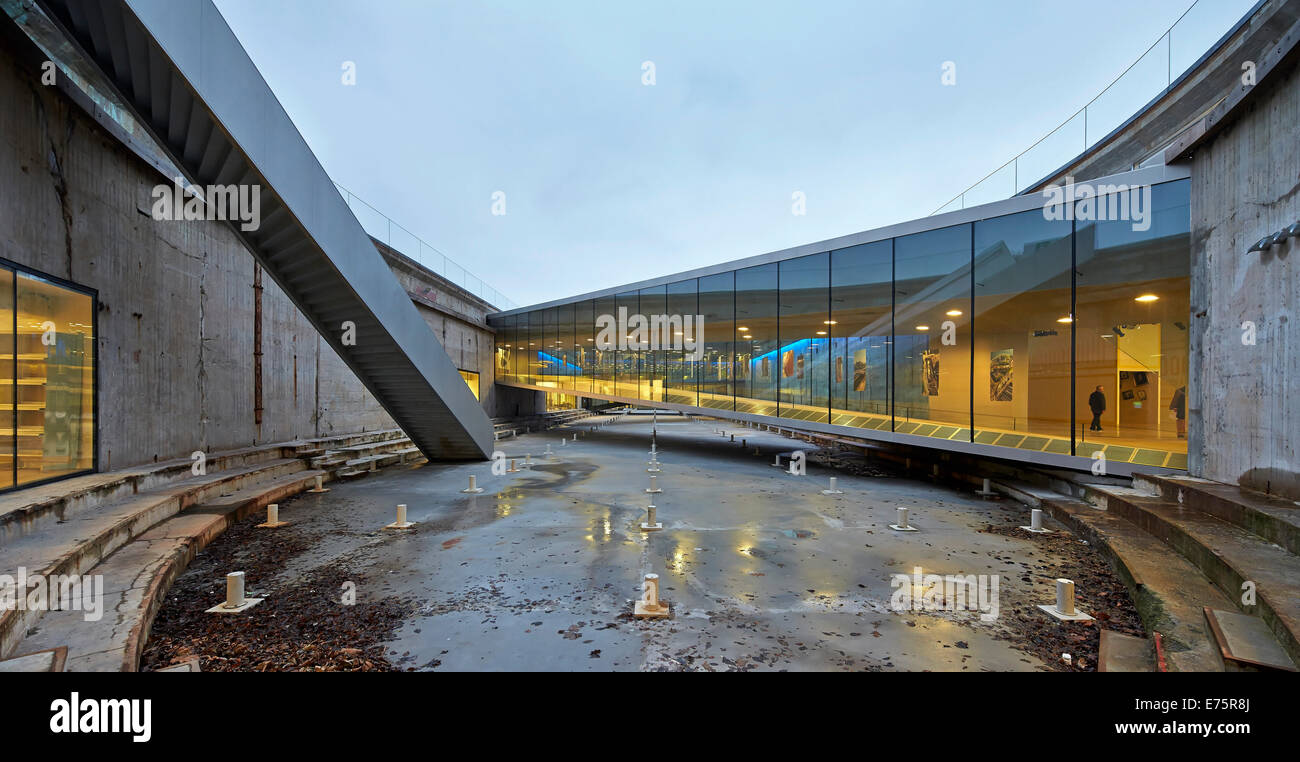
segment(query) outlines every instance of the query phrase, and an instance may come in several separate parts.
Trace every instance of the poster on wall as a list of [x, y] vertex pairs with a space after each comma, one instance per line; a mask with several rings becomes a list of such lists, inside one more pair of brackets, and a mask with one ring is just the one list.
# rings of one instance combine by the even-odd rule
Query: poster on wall
[[860, 349], [855, 351], [854, 356], [854, 381], [853, 390], [857, 392], [862, 392], [866, 390], [866, 376], [867, 366], [865, 349]]
[[1014, 349], [995, 350], [990, 353], [990, 402], [1013, 402]]
[[793, 350], [785, 350], [782, 355], [782, 378], [791, 378], [794, 374], [794, 355]]
[[923, 368], [923, 392], [925, 396], [937, 396], [939, 392], [939, 369], [940, 357], [937, 352], [932, 352], [927, 350], [922, 354]]
[[796, 375], [797, 379], [804, 379], [805, 357], [802, 353], [797, 357], [796, 370]]
[[765, 355], [761, 359], [761, 368], [760, 377], [763, 379], [767, 379], [771, 378], [771, 368], [770, 357]]
[[844, 379], [844, 357], [836, 357], [835, 368], [835, 382], [837, 385], [843, 383]]

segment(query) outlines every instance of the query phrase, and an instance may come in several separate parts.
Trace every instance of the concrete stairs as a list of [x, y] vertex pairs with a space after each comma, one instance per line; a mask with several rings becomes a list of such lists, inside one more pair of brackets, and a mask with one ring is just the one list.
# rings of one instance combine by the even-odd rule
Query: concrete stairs
[[[1148, 631], [1159, 634], [1166, 668], [1171, 671], [1293, 670], [1300, 659], [1297, 637], [1300, 621], [1300, 557], [1295, 553], [1294, 534], [1300, 506], [1219, 483], [1187, 477], [1137, 475], [1128, 485], [1111, 478], [1044, 472], [1032, 479], [1003, 477], [994, 480], [994, 489], [1032, 507], [1043, 509], [1108, 556], [1128, 588]], [[1268, 664], [1252, 663], [1233, 653], [1223, 634], [1210, 620], [1207, 610], [1238, 612], [1258, 617], [1262, 625], [1254, 630], [1255, 646], [1281, 656]], [[1248, 604], [1241, 587], [1247, 580], [1253, 583], [1254, 602]], [[1153, 669], [1156, 655], [1153, 648], [1148, 650]]]
[[593, 412], [583, 409], [553, 411], [531, 416], [516, 418], [496, 418], [492, 419], [495, 441], [534, 432], [546, 430], [567, 425], [581, 421], [592, 416]]
[[[1204, 603], [1205, 607], [1258, 617], [1278, 643], [1292, 663], [1279, 666], [1293, 671], [1300, 655], [1300, 505], [1236, 487], [1188, 477], [1136, 475], [1131, 488], [1106, 487], [1095, 490], [1090, 502], [1144, 530], [1184, 558], [1232, 604], [1225, 606]], [[1259, 664], [1237, 663], [1216, 631], [1215, 641], [1233, 668], [1263, 668]]]
[[[67, 645], [66, 670], [134, 670], [155, 612], [171, 582], [206, 544], [241, 517], [312, 487], [318, 477], [325, 481], [362, 464], [386, 465], [423, 459], [400, 430], [393, 430], [253, 447], [207, 455], [205, 475], [194, 475], [190, 459], [153, 464], [112, 473], [94, 474], [12, 493], [0, 499], [0, 573], [16, 576], [21, 568], [27, 578], [88, 574], [104, 579], [105, 613], [101, 621], [87, 621], [81, 610], [47, 611], [16, 606], [0, 611], [0, 658]], [[330, 463], [327, 469], [312, 465], [322, 459]]]

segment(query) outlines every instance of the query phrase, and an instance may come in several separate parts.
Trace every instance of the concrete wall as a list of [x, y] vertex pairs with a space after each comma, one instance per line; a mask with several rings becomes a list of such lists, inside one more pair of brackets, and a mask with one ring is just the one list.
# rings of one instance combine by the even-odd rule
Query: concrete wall
[[[1191, 378], [1189, 388], [1189, 469], [1193, 474], [1300, 499], [1300, 461], [1296, 450], [1300, 432], [1300, 323], [1295, 315], [1300, 286], [1300, 237], [1262, 253], [1246, 253], [1254, 242], [1300, 220], [1300, 75], [1294, 67], [1258, 84], [1255, 99], [1242, 115], [1194, 153], [1191, 196], [1192, 254]], [[1252, 321], [1258, 330], [1255, 345], [1244, 344], [1242, 323]]]
[[[29, 53], [9, 40], [0, 49], [0, 257], [99, 290], [99, 385], [98, 440], [101, 470], [184, 456], [197, 449], [215, 450], [331, 434], [393, 427], [391, 419], [271, 278], [261, 275], [262, 365], [262, 422], [255, 422], [254, 337], [257, 263], [224, 223], [156, 221], [150, 216], [152, 187], [167, 179], [57, 88], [42, 85]], [[463, 369], [486, 371], [481, 386], [491, 390], [491, 330], [474, 324], [472, 297], [460, 304], [468, 321], [463, 323], [435, 304], [416, 302]], [[455, 292], [459, 290], [419, 267], [402, 267], [400, 274], [408, 292]]]

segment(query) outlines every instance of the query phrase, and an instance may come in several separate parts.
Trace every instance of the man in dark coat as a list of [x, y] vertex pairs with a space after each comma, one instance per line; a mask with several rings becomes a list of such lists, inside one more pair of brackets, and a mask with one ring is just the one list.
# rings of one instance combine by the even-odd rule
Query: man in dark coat
[[1185, 438], [1186, 434], [1186, 400], [1185, 387], [1179, 387], [1174, 393], [1170, 408], [1175, 414], [1177, 427], [1177, 434], [1178, 438]]
[[1102, 431], [1100, 420], [1102, 415], [1106, 409], [1106, 401], [1102, 386], [1098, 385], [1095, 390], [1090, 396], [1088, 400], [1089, 407], [1093, 414], [1093, 418], [1090, 426], [1090, 430], [1095, 431]]

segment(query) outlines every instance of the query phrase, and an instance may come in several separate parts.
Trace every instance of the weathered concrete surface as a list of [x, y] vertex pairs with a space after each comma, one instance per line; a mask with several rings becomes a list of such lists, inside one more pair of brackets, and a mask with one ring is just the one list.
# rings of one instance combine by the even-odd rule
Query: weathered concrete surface
[[[1025, 522], [1025, 508], [914, 480], [839, 475], [840, 496], [822, 496], [830, 471], [810, 464], [807, 476], [794, 476], [769, 466], [776, 451], [788, 452], [796, 443], [776, 435], [737, 430], [761, 456], [710, 432], [715, 423], [660, 418], [661, 494], [655, 497], [664, 530], [646, 536], [639, 529], [647, 499], [650, 416], [636, 416], [585, 437], [560, 446], [561, 429], [497, 444], [520, 463], [529, 452], [538, 463], [532, 471], [493, 477], [488, 466], [433, 464], [388, 474], [289, 502], [280, 515], [293, 524], [277, 532], [304, 533], [313, 543], [273, 579], [257, 581], [268, 596], [340, 593], [296, 589], [321, 564], [343, 562], [354, 572], [358, 605], [397, 597], [415, 607], [389, 647], [389, 659], [401, 668], [473, 670], [823, 670], [856, 669], [944, 670], [1031, 670], [1048, 666], [1003, 634], [1010, 611], [1053, 600], [1053, 577], [1043, 565], [1057, 560], [1036, 535], [981, 531], [990, 523]], [[999, 574], [1000, 621], [983, 623], [974, 612], [893, 611], [891, 574], [910, 574], [916, 565], [928, 573]], [[672, 604], [672, 620], [633, 622], [630, 615], [643, 572], [660, 573], [663, 597]], [[915, 534], [889, 531], [897, 505], [911, 506]], [[415, 529], [399, 533], [382, 531], [402, 502]], [[479, 496], [461, 494], [470, 473], [486, 491]], [[1109, 606], [1081, 588], [1080, 607]], [[1079, 545], [1050, 520], [1062, 542]], [[539, 459], [548, 442], [558, 459]], [[170, 601], [168, 606], [195, 606], [203, 601]]]
[[[155, 221], [150, 214], [154, 186], [170, 181], [137, 153], [143, 145], [126, 146], [55, 87], [44, 86], [27, 50], [6, 36], [0, 60], [0, 257], [98, 290], [98, 443], [101, 469], [108, 470], [187, 455], [195, 450], [219, 450], [272, 442], [394, 427], [392, 420], [270, 277], [261, 277], [262, 326], [261, 423], [256, 422], [254, 347], [256, 262], [224, 223]], [[426, 270], [405, 265], [398, 274], [430, 325], [441, 322], [443, 340], [460, 368], [481, 371], [481, 389], [492, 390], [491, 337], [468, 297], [448, 306], [426, 295], [460, 291]], [[460, 309], [467, 323], [449, 315], [448, 309]]]
[[[1232, 123], [1194, 153], [1191, 191], [1192, 280], [1191, 369], [1189, 388], [1189, 473], [1300, 500], [1300, 462], [1296, 449], [1300, 431], [1300, 326], [1294, 311], [1300, 288], [1300, 237], [1261, 253], [1246, 253], [1257, 240], [1300, 221], [1300, 76], [1293, 67], [1260, 82], [1252, 104]], [[1248, 343], [1248, 322], [1254, 326], [1255, 343]]]

